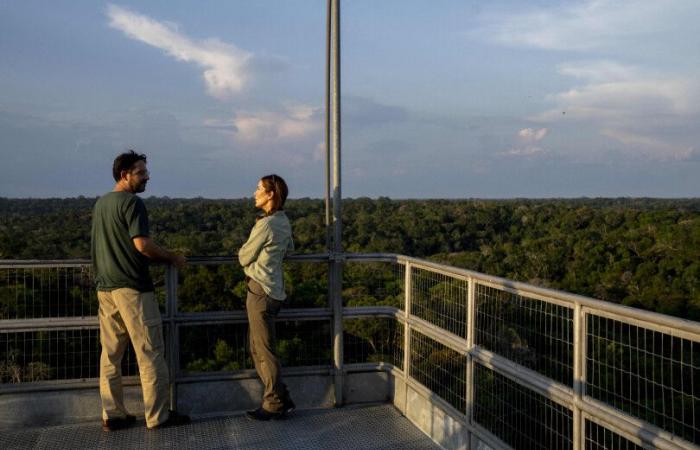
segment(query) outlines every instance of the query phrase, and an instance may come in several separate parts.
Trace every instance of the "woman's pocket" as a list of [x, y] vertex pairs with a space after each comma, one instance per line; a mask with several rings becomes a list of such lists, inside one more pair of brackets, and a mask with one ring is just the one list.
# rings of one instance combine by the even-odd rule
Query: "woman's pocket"
[[281, 301], [276, 300], [268, 296], [267, 295], [266, 300], [267, 314], [271, 317], [276, 317], [280, 310], [283, 302]]
[[248, 279], [247, 285], [248, 291], [256, 295], [261, 296], [265, 296], [266, 294], [260, 283], [251, 278]]

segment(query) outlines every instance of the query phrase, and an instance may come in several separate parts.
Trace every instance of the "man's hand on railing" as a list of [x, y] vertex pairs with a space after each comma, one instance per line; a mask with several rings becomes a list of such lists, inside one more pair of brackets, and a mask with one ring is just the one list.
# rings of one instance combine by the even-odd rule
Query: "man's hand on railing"
[[161, 247], [157, 244], [148, 236], [137, 236], [132, 239], [134, 245], [139, 252], [153, 261], [169, 263], [180, 269], [184, 268], [187, 262], [186, 258], [183, 255], [175, 254]]
[[183, 269], [186, 265], [187, 264], [187, 260], [185, 256], [177, 254], [173, 254], [173, 259], [171, 262], [173, 265], [179, 269]]

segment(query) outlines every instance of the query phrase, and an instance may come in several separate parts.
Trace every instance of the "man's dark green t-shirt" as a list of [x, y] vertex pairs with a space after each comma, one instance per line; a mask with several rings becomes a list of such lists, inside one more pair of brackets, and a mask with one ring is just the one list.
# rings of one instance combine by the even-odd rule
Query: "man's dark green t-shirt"
[[149, 259], [137, 250], [132, 239], [140, 236], [145, 237], [149, 236], [149, 228], [147, 212], [143, 201], [137, 196], [128, 192], [110, 192], [99, 198], [93, 209], [91, 255], [97, 290], [102, 291], [110, 291], [122, 288], [130, 288], [143, 292], [149, 292], [155, 290], [149, 271]]

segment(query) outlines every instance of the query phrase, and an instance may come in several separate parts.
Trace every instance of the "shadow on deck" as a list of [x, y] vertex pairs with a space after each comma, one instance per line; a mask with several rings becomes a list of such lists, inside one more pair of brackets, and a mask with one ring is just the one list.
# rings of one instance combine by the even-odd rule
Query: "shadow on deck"
[[318, 449], [340, 450], [345, 449], [439, 449], [440, 447], [418, 429], [393, 406], [386, 405], [352, 406], [339, 409], [315, 409], [298, 411], [286, 420], [271, 422], [253, 422], [241, 415], [196, 419], [191, 425], [152, 431], [146, 429], [142, 420], [130, 429], [109, 433], [103, 432], [98, 422], [40, 428], [29, 428], [13, 432], [5, 430], [0, 436], [0, 448], [7, 450], [14, 449], [158, 449]]

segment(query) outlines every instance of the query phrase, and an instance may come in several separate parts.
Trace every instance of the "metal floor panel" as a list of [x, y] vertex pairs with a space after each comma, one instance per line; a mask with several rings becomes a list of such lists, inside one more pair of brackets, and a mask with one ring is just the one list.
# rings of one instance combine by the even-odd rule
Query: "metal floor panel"
[[31, 429], [0, 434], [0, 449], [59, 449], [63, 450], [84, 449], [234, 449], [257, 449], [304, 450], [321, 449], [342, 450], [349, 449], [404, 450], [439, 449], [440, 447], [413, 425], [391, 405], [346, 407], [338, 409], [322, 409], [298, 411], [287, 420], [270, 422], [256, 422], [248, 420], [242, 415], [196, 420], [190, 425], [153, 431], [145, 429], [143, 421], [130, 429], [107, 433], [102, 431], [99, 422]]

